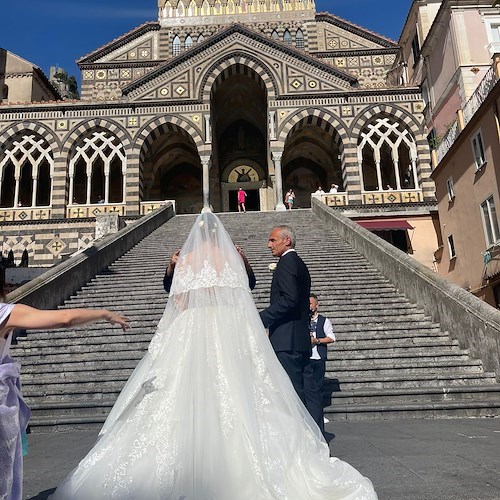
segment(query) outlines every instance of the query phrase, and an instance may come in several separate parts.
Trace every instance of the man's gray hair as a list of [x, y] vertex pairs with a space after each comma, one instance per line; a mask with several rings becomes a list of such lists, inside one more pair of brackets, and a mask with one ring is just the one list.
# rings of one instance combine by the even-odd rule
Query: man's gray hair
[[273, 228], [280, 230], [281, 238], [285, 239], [283, 238], [289, 237], [291, 242], [291, 248], [294, 248], [296, 243], [296, 235], [294, 229], [287, 225], [280, 225]]

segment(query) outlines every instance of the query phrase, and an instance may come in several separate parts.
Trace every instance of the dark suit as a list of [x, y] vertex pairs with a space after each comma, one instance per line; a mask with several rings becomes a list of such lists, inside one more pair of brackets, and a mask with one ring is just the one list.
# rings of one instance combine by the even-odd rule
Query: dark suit
[[260, 315], [265, 327], [269, 329], [269, 338], [278, 358], [289, 376], [300, 398], [305, 404], [304, 381], [303, 375], [311, 354], [311, 340], [309, 330], [309, 300], [311, 281], [309, 272], [305, 264], [294, 250], [281, 257], [273, 275], [269, 307], [261, 312]]

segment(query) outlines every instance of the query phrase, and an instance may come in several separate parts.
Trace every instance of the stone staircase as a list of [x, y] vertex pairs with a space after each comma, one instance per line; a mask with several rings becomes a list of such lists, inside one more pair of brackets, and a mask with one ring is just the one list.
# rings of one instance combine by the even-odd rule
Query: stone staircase
[[[494, 373], [485, 373], [480, 360], [475, 360], [421, 310], [396, 291], [396, 287], [333, 232], [324, 228], [312, 211], [296, 210], [282, 213], [221, 214], [220, 218], [235, 242], [243, 247], [256, 273], [258, 282], [253, 294], [258, 310], [268, 306], [271, 277], [267, 264], [275, 260], [266, 246], [269, 229], [277, 223], [288, 223], [296, 229], [298, 240], [297, 249], [308, 265], [312, 278], [314, 292], [319, 296], [321, 312], [332, 320], [338, 341], [329, 349], [324, 413], [331, 419], [411, 418], [420, 417], [496, 416], [500, 414], [500, 387]], [[32, 427], [58, 429], [102, 424], [129, 375], [147, 348], [168, 299], [161, 284], [165, 268], [170, 254], [182, 245], [196, 216], [177, 216], [146, 238], [68, 300], [63, 307], [109, 308], [126, 314], [131, 319], [132, 331], [125, 333], [106, 324], [99, 324], [66, 331], [32, 332], [11, 350], [21, 363], [24, 394], [33, 411]]]

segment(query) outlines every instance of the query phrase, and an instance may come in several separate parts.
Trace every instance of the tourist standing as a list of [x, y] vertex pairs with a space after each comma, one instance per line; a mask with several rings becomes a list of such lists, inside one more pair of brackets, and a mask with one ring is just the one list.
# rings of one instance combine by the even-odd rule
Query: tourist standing
[[247, 193], [240, 187], [237, 194], [238, 196], [238, 211], [241, 212], [246, 213], [245, 201], [247, 196]]

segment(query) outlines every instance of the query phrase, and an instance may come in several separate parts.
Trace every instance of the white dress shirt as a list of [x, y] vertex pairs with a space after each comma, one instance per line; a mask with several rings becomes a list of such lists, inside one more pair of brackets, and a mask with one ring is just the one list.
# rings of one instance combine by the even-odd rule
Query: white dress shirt
[[[326, 336], [335, 341], [336, 339], [331, 321], [327, 318], [325, 318], [324, 331]], [[322, 359], [318, 352], [317, 346], [315, 344], [312, 348], [312, 354], [310, 359], [318, 360]], [[318, 315], [316, 313], [315, 317], [311, 318], [311, 322], [316, 321], [317, 323]], [[310, 333], [316, 338], [316, 331]]]

